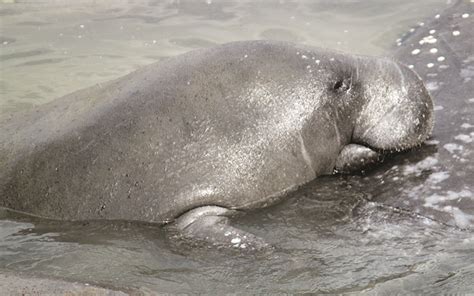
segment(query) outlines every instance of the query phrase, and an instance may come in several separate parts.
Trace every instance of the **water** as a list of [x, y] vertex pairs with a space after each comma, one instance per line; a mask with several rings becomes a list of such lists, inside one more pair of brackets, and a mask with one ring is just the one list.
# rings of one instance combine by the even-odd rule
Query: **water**
[[[15, 214], [4, 210], [0, 212], [0, 270], [25, 271], [35, 275], [96, 284], [126, 291], [185, 293], [259, 293], [296, 292], [385, 294], [410, 292], [414, 293], [473, 292], [474, 288], [471, 282], [474, 275], [474, 239], [471, 231], [426, 215], [380, 202], [377, 197], [392, 198], [402, 192], [401, 198], [409, 198], [409, 192], [422, 193], [418, 186], [430, 176], [429, 166], [416, 165], [434, 153], [430, 147], [399, 155], [365, 176], [339, 176], [323, 177], [308, 184], [280, 204], [234, 218], [233, 224], [263, 237], [276, 248], [273, 252], [251, 253], [229, 249], [211, 249], [185, 244], [157, 225], [93, 221], [77, 223], [52, 221]], [[76, 1], [72, 4], [50, 0], [39, 2], [18, 1], [0, 6], [1, 24], [1, 40], [0, 115], [42, 104], [72, 91], [121, 76], [143, 65], [193, 49], [236, 40], [266, 38], [286, 40], [371, 55], [386, 55], [397, 38], [411, 26], [447, 7], [444, 1], [283, 1], [279, 2], [143, 1], [116, 1], [112, 2]], [[402, 168], [413, 168], [406, 177], [399, 169], [394, 173], [395, 164]], [[393, 177], [405, 178], [399, 182], [393, 182]]]

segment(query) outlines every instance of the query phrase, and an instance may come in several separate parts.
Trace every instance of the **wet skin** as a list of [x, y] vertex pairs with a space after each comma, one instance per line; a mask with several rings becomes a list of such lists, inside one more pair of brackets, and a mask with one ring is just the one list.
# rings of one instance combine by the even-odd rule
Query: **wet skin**
[[175, 226], [186, 235], [197, 238], [205, 238], [219, 244], [233, 243], [257, 247], [265, 245], [264, 241], [229, 225], [227, 216], [235, 210], [253, 209], [274, 203], [291, 191], [321, 175], [338, 170], [360, 169], [366, 161], [373, 162], [380, 153], [404, 150], [421, 144], [430, 134], [433, 124], [432, 101], [419, 77], [408, 68], [390, 59], [358, 56], [274, 41], [248, 41], [232, 43], [209, 49], [198, 50], [149, 66], [113, 81], [76, 92], [33, 110], [1, 119], [0, 152], [0, 206], [49, 218], [72, 220], [101, 219], [133, 220], [160, 223], [176, 221]]

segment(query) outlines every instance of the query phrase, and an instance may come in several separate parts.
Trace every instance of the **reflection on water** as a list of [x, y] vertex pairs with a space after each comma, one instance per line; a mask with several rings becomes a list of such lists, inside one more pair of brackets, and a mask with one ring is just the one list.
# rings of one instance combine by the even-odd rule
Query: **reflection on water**
[[444, 6], [443, 0], [425, 0], [421, 2], [391, 0], [377, 1], [373, 0], [359, 1], [348, 0], [336, 1], [281, 1], [277, 2], [231, 1], [148, 1], [144, 0], [126, 1], [95, 1], [91, 0], [71, 1], [64, 0], [26, 1], [18, 0], [16, 4], [0, 4], [3, 28], [0, 34], [0, 62], [3, 70], [0, 79], [0, 113], [21, 109], [36, 104], [41, 104], [76, 90], [124, 75], [141, 66], [194, 49], [237, 40], [260, 39], [270, 39], [283, 40], [367, 54], [382, 54], [407, 27]]
[[[321, 178], [305, 186], [278, 205], [237, 217], [232, 221], [235, 225], [263, 237], [277, 248], [273, 252], [250, 254], [239, 251], [196, 248], [168, 238], [166, 231], [159, 226], [122, 222], [108, 223], [97, 221], [70, 223], [43, 220], [0, 211], [0, 269], [12, 271], [26, 271], [39, 276], [52, 276], [73, 281], [80, 281], [127, 290], [194, 293], [259, 292], [384, 293], [409, 291], [415, 293], [466, 292], [474, 289], [471, 282], [474, 275], [474, 241], [472, 232], [456, 228], [425, 215], [380, 202], [394, 199], [400, 194], [406, 199], [410, 192], [423, 192], [417, 185], [444, 180], [443, 172], [426, 173], [434, 164], [427, 163], [436, 156], [436, 150], [425, 146], [422, 151], [398, 155], [377, 170], [365, 176], [334, 176]], [[13, 112], [35, 104], [41, 104], [74, 90], [120, 76], [140, 66], [193, 49], [236, 40], [263, 38], [285, 40], [365, 54], [385, 54], [401, 33], [424, 18], [445, 7], [444, 1], [353, 1], [289, 1], [253, 3], [249, 1], [75, 1], [74, 5], [67, 1], [22, 1], [0, 5], [2, 21], [1, 42], [0, 112]], [[394, 163], [401, 169], [394, 169]]]

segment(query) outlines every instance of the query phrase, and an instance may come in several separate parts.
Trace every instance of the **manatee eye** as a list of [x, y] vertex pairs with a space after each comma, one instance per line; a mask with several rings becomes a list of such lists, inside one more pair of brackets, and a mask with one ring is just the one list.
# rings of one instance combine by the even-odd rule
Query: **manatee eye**
[[341, 92], [347, 92], [351, 87], [351, 80], [350, 78], [348, 79], [338, 79], [333, 86], [333, 90], [336, 92], [340, 93]]

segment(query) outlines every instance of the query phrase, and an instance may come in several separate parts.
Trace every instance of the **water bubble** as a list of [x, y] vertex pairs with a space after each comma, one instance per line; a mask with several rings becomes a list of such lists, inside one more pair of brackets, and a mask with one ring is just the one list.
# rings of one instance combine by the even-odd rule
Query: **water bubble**
[[438, 14], [436, 15], [435, 16], [436, 19], [440, 18], [440, 14]]
[[429, 34], [433, 34], [437, 31], [433, 29], [434, 30], [430, 30], [429, 33]]
[[432, 63], [428, 63], [427, 66], [429, 68], [431, 68], [435, 65]]
[[445, 60], [445, 57], [443, 56], [439, 56], [437, 59], [437, 61], [441, 62]]
[[436, 48], [432, 48], [429, 50], [431, 51], [429, 52], [434, 54], [438, 52], [438, 49]]
[[452, 35], [455, 36], [459, 36], [460, 35], [460, 31], [456, 30], [452, 32]]
[[464, 13], [463, 15], [462, 13], [462, 18], [468, 18], [469, 16], [469, 14], [468, 13]]
[[414, 49], [411, 53], [413, 54], [411, 55], [416, 55], [420, 53], [420, 49]]
[[408, 65], [408, 68], [413, 69], [414, 67], [414, 65]]

